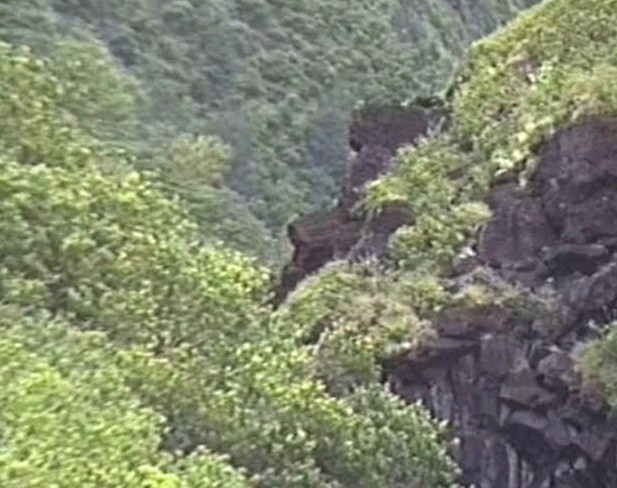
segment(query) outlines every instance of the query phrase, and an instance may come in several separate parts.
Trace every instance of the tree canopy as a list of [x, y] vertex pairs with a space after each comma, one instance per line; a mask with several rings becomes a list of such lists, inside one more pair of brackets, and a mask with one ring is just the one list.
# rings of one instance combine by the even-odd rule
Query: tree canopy
[[[277, 238], [282, 225], [295, 215], [328, 206], [335, 197], [345, 169], [347, 146], [347, 123], [354, 106], [365, 103], [403, 103], [416, 97], [431, 95], [445, 87], [466, 45], [534, 1], [524, 0], [447, 1], [381, 0], [354, 2], [323, 0], [291, 5], [272, 0], [140, 0], [104, 2], [64, 0], [10, 0], [0, 5], [0, 17], [4, 18], [0, 39], [32, 47], [37, 53], [54, 58], [60, 73], [65, 72], [75, 85], [65, 93], [62, 104], [83, 120], [82, 127], [104, 138], [139, 149], [141, 167], [157, 167], [164, 162], [155, 156], [175, 140], [216, 135], [230, 146], [230, 169], [225, 179], [241, 214], [249, 212]], [[244, 253], [252, 249], [239, 245]]]

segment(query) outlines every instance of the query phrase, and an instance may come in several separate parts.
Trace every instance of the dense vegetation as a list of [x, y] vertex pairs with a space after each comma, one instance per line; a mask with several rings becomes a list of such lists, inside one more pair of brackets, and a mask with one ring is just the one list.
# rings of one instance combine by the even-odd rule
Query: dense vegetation
[[[47, 485], [70, 488], [91, 486], [154, 487], [293, 487], [314, 488], [394, 486], [451, 487], [455, 471], [443, 445], [444, 426], [435, 425], [419, 407], [409, 408], [389, 395], [377, 382], [368, 382], [334, 397], [316, 372], [317, 352], [297, 341], [301, 326], [293, 317], [273, 317], [267, 306], [270, 275], [249, 259], [215, 244], [205, 244], [181, 205], [168, 199], [154, 182], [134, 170], [130, 152], [116, 147], [79, 120], [83, 115], [68, 110], [67, 101], [76, 74], [21, 48], [2, 45], [0, 49], [0, 112], [5, 120], [0, 135], [0, 234], [0, 374], [4, 388], [0, 396], [2, 441], [0, 476], [3, 486], [28, 487]], [[185, 159], [185, 145], [198, 146], [210, 171], [203, 175], [215, 186], [226, 154], [218, 142], [201, 137], [178, 141], [172, 151], [170, 171], [182, 171], [193, 162]], [[105, 113], [86, 93], [93, 105], [75, 107]]]
[[[69, 71], [77, 89], [68, 88], [62, 103], [81, 119], [83, 128], [110, 142], [138, 150], [140, 168], [162, 167], [167, 159], [158, 157], [186, 135], [219, 136], [231, 147], [228, 171], [224, 175], [227, 188], [222, 192], [193, 179], [191, 171], [176, 175], [170, 189], [192, 201], [191, 210], [208, 238], [216, 234], [238, 249], [271, 259], [282, 252], [268, 240], [279, 236], [281, 225], [294, 215], [328, 205], [336, 194], [347, 154], [347, 120], [355, 103], [402, 102], [443, 89], [469, 41], [488, 32], [519, 9], [535, 2], [528, 0], [449, 1], [373, 0], [364, 2], [316, 1], [292, 5], [270, 0], [174, 0], [88, 1], [62, 0], [9, 0], [0, 4], [0, 40], [31, 46], [36, 52], [53, 58], [59, 72]], [[219, 213], [220, 206], [233, 207], [231, 230], [214, 226], [209, 213]], [[255, 231], [238, 237], [237, 229], [246, 227]], [[261, 241], [257, 247], [247, 245], [248, 236]], [[119, 66], [122, 74], [110, 68]]]
[[[3, 388], [0, 394], [0, 485], [14, 487], [257, 488], [456, 488], [456, 470], [446, 452], [445, 426], [436, 424], [419, 406], [405, 406], [379, 384], [382, 363], [401, 350], [419, 350], [433, 338], [432, 314], [450, 305], [479, 306], [496, 303], [549, 315], [550, 303], [478, 275], [470, 287], [452, 293], [443, 276], [490, 214], [483, 202], [490, 182], [502, 172], [517, 170], [524, 185], [540, 142], [560, 125], [592, 115], [617, 112], [617, 5], [615, 0], [550, 0], [522, 16], [507, 29], [475, 45], [456, 82], [451, 129], [399, 154], [393, 172], [370, 187], [364, 205], [370, 217], [392, 202], [413, 206], [417, 223], [396, 233], [388, 266], [332, 264], [303, 284], [275, 314], [268, 308], [270, 275], [261, 265], [218, 242], [267, 259], [275, 246], [271, 231], [293, 212], [322, 204], [341, 168], [324, 162], [341, 160], [339, 138], [352, 100], [402, 99], [437, 87], [460, 52], [460, 41], [475, 36], [518, 5], [479, 6], [459, 14], [475, 18], [474, 28], [443, 14], [440, 2], [359, 2], [346, 10], [336, 1], [290, 9], [270, 1], [252, 2], [82, 2], [33, 0], [0, 4], [4, 38], [33, 48], [0, 45], [0, 372]], [[588, 349], [581, 364], [584, 378], [617, 406], [617, 336], [614, 331]], [[418, 53], [433, 53], [435, 72], [417, 70]], [[404, 37], [436, 28], [444, 37]], [[336, 40], [314, 34], [338, 28]], [[419, 43], [418, 51], [404, 49], [408, 40]], [[391, 35], [393, 11], [400, 33]], [[393, 58], [380, 56], [387, 47]]]

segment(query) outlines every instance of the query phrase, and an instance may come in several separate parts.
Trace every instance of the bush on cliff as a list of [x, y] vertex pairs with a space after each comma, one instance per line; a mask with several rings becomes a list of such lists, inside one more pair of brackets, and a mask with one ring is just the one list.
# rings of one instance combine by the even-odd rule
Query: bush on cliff
[[[521, 188], [525, 188], [537, 165], [537, 152], [541, 144], [559, 128], [594, 117], [617, 115], [617, 3], [613, 0], [548, 0], [518, 17], [506, 28], [474, 44], [447, 101], [451, 110], [448, 130], [428, 137], [415, 146], [401, 150], [395, 159], [393, 169], [378, 181], [369, 185], [363, 208], [371, 218], [390, 205], [408, 205], [415, 216], [415, 223], [398, 231], [391, 239], [389, 269], [381, 278], [386, 284], [407, 280], [418, 284], [429, 278], [438, 284], [437, 289], [448, 290], [447, 275], [453, 264], [472, 256], [478, 229], [491, 216], [485, 203], [491, 183], [506, 172], [518, 176]], [[582, 364], [583, 373], [613, 401], [617, 390], [612, 377], [615, 335], [611, 333], [588, 352]], [[527, 305], [547, 307], [550, 328], [555, 327], [550, 297], [545, 301], [539, 294], [535, 304], [524, 300]], [[511, 292], [505, 288], [503, 297], [483, 291], [479, 301], [491, 300], [500, 304]], [[315, 290], [332, 282], [327, 270], [311, 284]], [[328, 287], [328, 296], [344, 295], [346, 288], [340, 283], [336, 288]], [[456, 292], [462, 297], [480, 291], [476, 288]], [[451, 303], [458, 298], [445, 291], [445, 303]], [[313, 324], [316, 317], [306, 315], [306, 324]], [[359, 275], [354, 279], [361, 282], [367, 277]], [[345, 330], [345, 322], [340, 320], [342, 334]], [[383, 320], [378, 320], [387, 334]]]

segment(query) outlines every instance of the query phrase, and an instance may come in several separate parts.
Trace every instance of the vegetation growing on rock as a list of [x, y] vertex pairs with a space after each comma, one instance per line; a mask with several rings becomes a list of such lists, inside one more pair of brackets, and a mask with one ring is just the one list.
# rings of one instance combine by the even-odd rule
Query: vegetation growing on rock
[[[306, 282], [273, 314], [268, 305], [271, 275], [252, 259], [222, 246], [220, 240], [268, 260], [274, 243], [263, 221], [275, 227], [293, 212], [321, 203], [330, 190], [310, 197], [314, 187], [330, 187], [340, 168], [307, 167], [298, 163], [336, 157], [336, 130], [352, 99], [400, 98], [429, 88], [412, 75], [415, 67], [403, 41], [389, 31], [396, 7], [403, 39], [411, 4], [426, 18], [439, 11], [437, 2], [396, 4], [383, 0], [348, 7], [333, 1], [291, 9], [273, 2], [112, 2], [99, 9], [82, 2], [42, 1], [26, 3], [23, 11], [46, 23], [36, 37], [21, 21], [3, 33], [8, 39], [31, 41], [50, 58], [7, 45], [0, 46], [0, 215], [0, 350], [0, 429], [3, 433], [0, 484], [15, 488], [50, 482], [68, 488], [102, 484], [135, 487], [373, 488], [378, 487], [453, 488], [458, 475], [446, 448], [446, 431], [419, 406], [407, 406], [379, 385], [385, 360], [404, 351], [419, 353], [437, 339], [443, 311], [505, 309], [504, 325], [526, 325], [523, 334], [548, 340], [562, 332], [552, 299], [480, 273], [453, 277], [452, 268], [475, 258], [476, 233], [491, 215], [485, 202], [491, 184], [506, 173], [527, 190], [540, 144], [562, 125], [617, 112], [616, 55], [617, 3], [613, 0], [549, 0], [513, 23], [511, 27], [475, 45], [451, 96], [449, 129], [400, 152], [392, 172], [370, 186], [361, 207], [372, 220], [390, 205], [408, 205], [415, 223], [396, 232], [384, 263], [332, 264]], [[616, 406], [615, 334], [611, 331], [583, 353], [583, 378]], [[423, 47], [445, 63], [437, 72], [449, 70], [448, 48], [467, 35], [460, 32]], [[142, 132], [139, 122], [160, 112], [159, 126]], [[147, 85], [146, 78], [163, 73], [166, 86]], [[134, 78], [118, 72], [108, 47]], [[108, 32], [95, 17], [119, 22]], [[185, 35], [201, 28], [209, 35], [196, 40]], [[66, 23], [69, 10], [85, 25]], [[316, 34], [329, 30], [335, 31], [337, 42]], [[192, 55], [204, 57], [196, 67], [187, 60]], [[233, 217], [230, 225], [220, 224], [224, 213]], [[140, 173], [136, 168], [156, 169], [156, 175]], [[92, 35], [101, 36], [107, 45], [93, 43]], [[215, 38], [222, 52], [207, 45]]]
[[[548, 138], [556, 128], [590, 116], [616, 112], [615, 95], [617, 89], [610, 74], [614, 68], [615, 6], [611, 1], [584, 2], [579, 5], [556, 1], [548, 1], [521, 16], [507, 29], [477, 43], [472, 49], [465, 67], [461, 71], [452, 100], [451, 129], [445, 134], [432, 138], [416, 147], [401, 152], [391, 173], [369, 187], [366, 207], [374, 213], [388, 204], [405, 202], [415, 211], [420, 225], [412, 229], [401, 231], [403, 235], [426, 234], [435, 252], [452, 244], [460, 248], [465, 239], [463, 230], [471, 231], [489, 215], [480, 209], [490, 182], [505, 171], [516, 170], [521, 173], [521, 185], [525, 183], [534, 167], [534, 156], [540, 142]], [[412, 259], [413, 266], [439, 262], [439, 258], [422, 255], [420, 249], [413, 248], [400, 250], [400, 260]], [[448, 221], [432, 233], [439, 220]], [[446, 236], [448, 231], [453, 232], [450, 240]]]
[[[617, 88], [612, 73], [616, 70], [617, 5], [613, 0], [577, 1], [549, 0], [520, 16], [507, 28], [474, 45], [448, 100], [451, 111], [448, 131], [430, 136], [415, 146], [400, 151], [390, 173], [368, 186], [363, 208], [373, 217], [391, 205], [408, 205], [415, 216], [414, 224], [399, 230], [391, 239], [391, 270], [381, 277], [386, 282], [395, 283], [403, 279], [420, 282], [428, 277], [436, 279], [441, 289], [449, 289], [447, 274], [454, 264], [473, 258], [477, 231], [491, 216], [485, 204], [491, 185], [499, 178], [508, 175], [519, 181], [520, 191], [525, 192], [536, 168], [539, 147], [558, 129], [574, 123], [617, 113]], [[611, 334], [607, 340], [598, 344], [597, 351], [607, 366], [600, 367], [593, 348], [583, 366], [595, 383], [613, 384], [610, 378], [597, 371], [609, 371]], [[552, 297], [539, 295], [525, 301], [526, 306], [545, 308], [548, 322], [538, 325], [549, 336], [559, 330], [559, 319], [551, 309]], [[524, 296], [505, 287], [495, 295], [495, 290], [473, 288], [464, 292], [480, 301], [505, 302], [508, 296]], [[446, 304], [456, 302], [456, 296], [446, 294]]]
[[[380, 373], [379, 363], [405, 349], [419, 348], [431, 339], [430, 324], [415, 314], [412, 305], [421, 302], [422, 285], [428, 290], [433, 283], [410, 283], [389, 281], [368, 267], [356, 268], [340, 263], [328, 267], [317, 277], [310, 279], [294, 292], [277, 314], [279, 319], [298, 335], [294, 339], [301, 344], [309, 344], [315, 352], [315, 375], [324, 381], [330, 392], [338, 396], [347, 395], [359, 388], [379, 381]], [[434, 298], [438, 295], [439, 290], [430, 290], [435, 292]]]

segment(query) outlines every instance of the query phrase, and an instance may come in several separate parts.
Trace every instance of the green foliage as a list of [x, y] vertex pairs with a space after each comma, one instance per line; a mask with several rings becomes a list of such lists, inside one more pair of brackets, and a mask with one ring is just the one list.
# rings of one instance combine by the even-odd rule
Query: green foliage
[[[416, 225], [399, 231], [392, 246], [398, 263], [403, 269], [440, 271], [453, 260], [487, 215], [482, 203], [494, 178], [505, 172], [516, 174], [523, 188], [535, 169], [538, 148], [556, 129], [578, 121], [599, 116], [614, 116], [617, 112], [617, 2], [613, 0], [547, 0], [540, 5], [517, 18], [509, 27], [474, 45], [468, 60], [459, 75], [452, 101], [451, 129], [447, 135], [439, 135], [399, 155], [393, 172], [369, 188], [366, 206], [374, 214], [389, 203], [409, 204], [416, 214]], [[553, 297], [539, 289], [533, 293], [495, 281], [493, 277], [474, 276], [452, 299], [453, 305], [479, 309], [498, 306], [512, 313], [512, 322], [524, 326], [530, 325], [548, 336], [560, 333], [560, 323]], [[617, 377], [614, 373], [617, 360], [617, 335], [613, 329], [585, 350], [580, 363], [582, 377], [589, 390], [604, 396], [612, 406], [617, 407]]]
[[521, 169], [533, 162], [534, 151], [540, 142], [556, 128], [573, 121], [599, 113], [614, 113], [617, 108], [615, 73], [616, 4], [611, 0], [573, 1], [549, 0], [516, 20], [510, 28], [479, 43], [473, 48], [465, 69], [461, 75], [462, 83], [454, 100], [456, 116], [454, 126], [457, 137], [471, 143], [486, 162], [484, 171], [490, 174], [514, 168]]
[[14, 158], [23, 164], [35, 164], [44, 161], [50, 165], [56, 164], [60, 158], [67, 166], [69, 162], [83, 163], [90, 152], [86, 140], [81, 147], [76, 147], [75, 142], [77, 130], [70, 121], [67, 113], [58, 108], [58, 98], [64, 91], [61, 83], [51, 71], [47, 62], [34, 57], [25, 49], [17, 49], [7, 45], [0, 45], [0, 115], [3, 121], [2, 131], [0, 135], [0, 146]]
[[[5, 44], [0, 45], [0, 85], [1, 89], [0, 112], [4, 120], [0, 140], [0, 144], [12, 150], [12, 156], [21, 162], [28, 164], [44, 162], [51, 165], [61, 158], [63, 164], [68, 164], [69, 159], [80, 165], [88, 159], [91, 150], [96, 144], [95, 137], [110, 142], [121, 137], [125, 143], [132, 137], [136, 137], [134, 133], [138, 115], [136, 86], [130, 79], [117, 72], [109, 55], [102, 47], [91, 43], [72, 41], [65, 41], [56, 43], [52, 55], [54, 59], [43, 59], [33, 56], [28, 48], [15, 48]], [[107, 147], [106, 153], [119, 152]]]
[[540, 333], [547, 337], [557, 337], [563, 330], [563, 325], [557, 293], [550, 287], [539, 287], [533, 290], [522, 286], [508, 283], [501, 278], [490, 268], [480, 267], [469, 273], [461, 280], [457, 280], [457, 291], [451, 296], [450, 305], [460, 310], [472, 311], [478, 314], [484, 311], [489, 312], [498, 309], [507, 314], [510, 322], [514, 328], [511, 332], [525, 336], [531, 332]]
[[465, 244], [474, 237], [478, 229], [490, 216], [488, 208], [480, 202], [468, 201], [469, 195], [464, 189], [469, 180], [465, 176], [470, 165], [470, 158], [455, 149], [445, 136], [437, 136], [400, 152], [397, 156], [393, 171], [381, 179], [369, 185], [364, 205], [371, 214], [377, 214], [385, 205], [400, 204], [409, 205], [417, 216], [413, 226], [402, 228], [393, 238], [392, 246], [395, 261], [400, 268], [427, 273], [433, 273], [445, 270], [451, 265]]
[[525, 184], [535, 167], [535, 156], [540, 143], [558, 127], [582, 118], [617, 112], [617, 97], [615, 48], [617, 11], [614, 0], [599, 0], [572, 3], [561, 0], [549, 0], [516, 19], [509, 27], [474, 45], [469, 58], [459, 77], [452, 103], [451, 129], [447, 135], [438, 135], [399, 155], [392, 173], [369, 187], [366, 206], [373, 214], [390, 203], [407, 203], [416, 214], [416, 225], [400, 230], [393, 242], [395, 259], [404, 269], [436, 271], [448, 266], [489, 215], [482, 203], [495, 176], [513, 170], [519, 171], [521, 185]]
[[[11, 157], [22, 163], [86, 167], [93, 166], [105, 171], [127, 173], [130, 167], [129, 153], [100, 144], [101, 138], [109, 142], [124, 133], [124, 143], [128, 142], [131, 127], [135, 124], [135, 94], [126, 90], [134, 85], [113, 70], [109, 60], [100, 53], [100, 48], [91, 44], [66, 42], [62, 48], [65, 56], [55, 55], [53, 60], [40, 60], [24, 49], [0, 46], [0, 113], [5, 121], [0, 136], [0, 145], [8, 149]], [[216, 190], [210, 185], [221, 182], [229, 162], [229, 149], [215, 138], [185, 136], [170, 144], [159, 164], [165, 168], [166, 188], [188, 200], [189, 206], [200, 227], [201, 234], [207, 242], [223, 241], [235, 248], [261, 258], [265, 262], [272, 262], [280, 253], [267, 229], [250, 213], [241, 197], [223, 188]]]
[[241, 196], [223, 185], [224, 179], [230, 167], [231, 149], [217, 137], [193, 136], [184, 134], [172, 142], [162, 156], [159, 165], [163, 171], [157, 178], [162, 189], [171, 196], [176, 195], [180, 197], [192, 217], [199, 226], [199, 234], [203, 241], [212, 244], [220, 243], [251, 256], [259, 258], [261, 262], [276, 265], [285, 254], [281, 249], [280, 243], [276, 242], [271, 233], [250, 211], [246, 202]]
[[606, 328], [602, 338], [588, 345], [581, 355], [579, 363], [579, 368], [586, 391], [593, 395], [600, 395], [613, 409], [617, 409], [617, 334], [614, 329], [615, 324], [610, 324]]
[[421, 270], [425, 272], [435, 272], [444, 271], [450, 268], [466, 243], [475, 238], [479, 229], [490, 217], [490, 212], [487, 206], [477, 201], [455, 205], [448, 209], [443, 208], [441, 212], [420, 214], [413, 226], [405, 227], [395, 234], [392, 245], [398, 265], [404, 269]]
[[417, 146], [406, 148], [402, 150], [397, 154], [393, 170], [379, 180], [369, 184], [365, 204], [369, 213], [378, 213], [380, 209], [389, 204], [405, 204], [410, 206], [417, 214], [440, 211], [452, 202], [457, 189], [455, 182], [450, 180], [450, 176], [465, 169], [467, 160], [450, 146], [449, 142], [445, 137], [421, 140]]
[[51, 62], [50, 67], [52, 72], [62, 83], [56, 103], [73, 116], [76, 126], [99, 139], [125, 145], [137, 143], [140, 135], [138, 128], [141, 116], [142, 103], [137, 82], [130, 76], [118, 70], [112, 57], [106, 47], [94, 40], [79, 41], [70, 39], [59, 39], [54, 45], [50, 54]]
[[248, 260], [222, 249], [200, 248], [192, 241], [194, 226], [184, 219], [177, 206], [166, 200], [136, 173], [121, 177], [105, 176], [93, 170], [81, 171], [41, 166], [28, 167], [0, 160], [1, 232], [8, 237], [0, 244], [0, 265], [13, 276], [20, 276], [39, 285], [46, 308], [65, 315], [76, 324], [108, 331], [119, 340], [142, 343], [158, 350], [181, 345], [189, 340], [195, 345], [207, 342], [225, 331], [237, 333], [248, 324], [258, 322], [264, 314], [254, 300], [265, 286], [267, 278], [263, 271], [252, 267]]
[[[317, 353], [292, 339], [300, 335], [293, 325], [272, 317], [265, 305], [270, 276], [250, 260], [218, 246], [200, 244], [198, 229], [175, 202], [169, 200], [139, 173], [127, 170], [126, 161], [85, 132], [71, 126], [74, 120], [54, 97], [62, 93], [63, 81], [52, 73], [50, 63], [7, 47], [0, 61], [3, 83], [14, 90], [0, 98], [0, 111], [18, 115], [7, 126], [0, 159], [0, 232], [5, 237], [0, 244], [0, 377], [5, 388], [0, 397], [0, 423], [5, 447], [0, 458], [0, 480], [7, 486], [38, 486], [46, 482], [65, 488], [102, 485], [150, 488], [232, 487], [287, 488], [373, 488], [377, 486], [452, 488], [455, 471], [442, 443], [445, 433], [419, 406], [408, 410], [374, 384], [344, 399], [332, 397], [313, 372]], [[382, 292], [378, 303], [367, 307], [377, 317], [385, 306], [388, 334], [398, 334], [404, 308], [389, 306]], [[377, 404], [386, 414], [368, 410]], [[333, 349], [347, 346], [333, 339]]]
[[[147, 159], [181, 134], [217, 134], [234, 148], [232, 170], [226, 182], [249, 202], [251, 212], [275, 232], [294, 215], [331, 204], [344, 170], [349, 115], [355, 103], [399, 102], [434, 93], [445, 86], [454, 66], [471, 40], [488, 32], [519, 9], [533, 3], [527, 0], [463, 0], [454, 5], [448, 0], [372, 0], [361, 2], [323, 0], [290, 5], [273, 0], [201, 1], [133, 0], [129, 1], [83, 2], [72, 0], [9, 0], [0, 5], [0, 39], [29, 45], [53, 59], [70, 52], [54, 47], [77, 41], [81, 47], [69, 49], [83, 60], [99, 51], [103, 56], [89, 66], [100, 64], [102, 83], [91, 83], [92, 70], [85, 68], [83, 74], [72, 70], [71, 76], [107, 102], [96, 108], [87, 100], [82, 109], [113, 120], [125, 113], [122, 127], [89, 119], [84, 125], [116, 140], [124, 132], [130, 144], [144, 150]], [[136, 111], [145, 127], [137, 132], [132, 128], [134, 97], [127, 77], [126, 105], [117, 105], [122, 98], [115, 74], [107, 70], [107, 55], [99, 46], [85, 47], [94, 37], [112, 53], [117, 64], [137, 79], [144, 97]], [[82, 108], [69, 97], [66, 106], [79, 112]], [[145, 139], [141, 145], [134, 141], [143, 135]]]
[[0, 428], [3, 434], [3, 448], [0, 457], [0, 483], [7, 488], [49, 486], [68, 488], [119, 486], [130, 488], [247, 488], [251, 485], [222, 458], [204, 452], [177, 462], [168, 454], [159, 452], [163, 419], [134, 399], [125, 382], [125, 373], [114, 360], [117, 354], [101, 334], [71, 332], [62, 324], [52, 322], [44, 317], [27, 318], [6, 307], [0, 307], [0, 377], [3, 387], [0, 397]]
[[[423, 411], [411, 409], [404, 418], [384, 417], [377, 412], [355, 409], [353, 400], [337, 400], [327, 395], [323, 386], [309, 378], [306, 371], [311, 361], [309, 353], [297, 348], [282, 350], [263, 343], [242, 346], [225, 361], [229, 364], [223, 369], [213, 369], [213, 362], [198, 358], [190, 362], [176, 363], [156, 372], [157, 379], [140, 392], [158, 408], [168, 411], [176, 426], [170, 441], [175, 448], [188, 448], [196, 439], [217, 450], [228, 453], [235, 464], [245, 467], [259, 487], [368, 487], [378, 486], [449, 487], [453, 486], [452, 466], [440, 444], [444, 431], [433, 424]], [[393, 411], [399, 403], [382, 391], [382, 403]], [[138, 377], [143, 379], [154, 374], [153, 364], [144, 365]], [[382, 432], [390, 432], [397, 442], [384, 442]], [[406, 427], [399, 430], [399, 422]]]
[[254, 482], [249, 481], [245, 476], [229, 465], [227, 457], [211, 454], [206, 450], [202, 449], [196, 453], [176, 461], [173, 466], [173, 471], [181, 481], [180, 487], [193, 488], [251, 488], [255, 486]]
[[[410, 296], [418, 299], [417, 303], [422, 304], [421, 296], [428, 297], [423, 291], [431, 288], [427, 280], [417, 279], [413, 285], [408, 281], [392, 276], [384, 276], [367, 269], [354, 269], [345, 264], [336, 264], [325, 268], [315, 277], [310, 279], [292, 294], [278, 314], [286, 329], [296, 333], [295, 340], [299, 343], [310, 344], [313, 350], [315, 374], [325, 383], [331, 393], [340, 396], [345, 396], [361, 386], [377, 382], [380, 377], [380, 362], [395, 355], [402, 350], [420, 348], [432, 336], [429, 323], [419, 318], [414, 312]], [[433, 290], [432, 299], [438, 294], [438, 288]], [[417, 310], [421, 313], [425, 311], [420, 306]]]
[[[230, 455], [234, 465], [245, 467], [259, 487], [368, 487], [393, 484], [399, 477], [401, 455], [410, 469], [403, 479], [409, 486], [450, 486], [451, 466], [441, 447], [433, 443], [433, 426], [423, 414], [408, 419], [415, 441], [402, 453], [382, 444], [377, 423], [367, 414], [353, 413], [345, 402], [329, 397], [321, 384], [311, 378], [309, 370], [313, 355], [289, 341], [277, 322], [268, 325], [259, 292], [265, 287], [263, 273], [236, 255], [221, 250], [195, 247], [190, 240], [194, 230], [179, 213], [136, 174], [124, 179], [87, 172], [2, 162], [2, 234], [12, 237], [2, 243], [2, 278], [0, 288], [3, 299], [34, 311], [41, 307], [66, 317], [74, 327], [105, 331], [116, 344], [142, 347], [147, 353], [124, 357], [121, 370], [135, 396], [169, 420], [169, 449], [189, 449], [200, 444]], [[433, 448], [418, 452], [414, 448], [426, 438]], [[432, 466], [437, 456], [441, 468], [422, 471], [424, 464]]]
[[[139, 488], [373, 488], [377, 487], [454, 488], [456, 471], [445, 449], [445, 429], [418, 406], [406, 407], [378, 385], [379, 361], [405, 348], [418, 348], [432, 337], [426, 318], [450, 301], [437, 272], [450, 261], [484, 214], [461, 181], [447, 179], [476, 160], [457, 154], [449, 140], [429, 144], [400, 157], [407, 162], [375, 198], [374, 211], [393, 194], [419, 211], [418, 236], [403, 239], [402, 261], [427, 260], [426, 268], [382, 276], [369, 269], [330, 268], [297, 292], [274, 317], [265, 305], [270, 276], [251, 260], [212, 243], [220, 238], [265, 257], [270, 241], [255, 214], [275, 228], [292, 215], [323, 203], [330, 196], [341, 169], [334, 164], [345, 146], [345, 119], [354, 101], [402, 101], [442, 83], [451, 67], [450, 48], [471, 37], [465, 28], [441, 38], [408, 39], [416, 10], [425, 25], [443, 25], [449, 2], [317, 2], [289, 6], [272, 0], [227, 2], [30, 0], [4, 3], [0, 11], [14, 20], [0, 31], [2, 37], [29, 43], [49, 57], [45, 61], [22, 49], [0, 45], [0, 234], [0, 376], [1, 482], [2, 486], [123, 486]], [[131, 169], [133, 149], [138, 149], [138, 167], [161, 170], [156, 184]], [[440, 67], [422, 80], [415, 75], [428, 56], [440, 59]], [[42, 24], [38, 34], [7, 6]], [[187, 207], [165, 198], [164, 193], [182, 196]], [[119, 60], [134, 79], [113, 66]], [[460, 3], [463, 11], [478, 12], [466, 2]], [[231, 225], [220, 223], [224, 215], [234, 217]], [[441, 164], [430, 166], [436, 150]], [[217, 138], [186, 134], [217, 134]], [[197, 216], [199, 227], [186, 214]]]
[[[355, 392], [347, 399], [354, 412], [366, 414], [375, 425], [377, 433], [371, 444], [376, 453], [375, 463], [389, 462], [394, 470], [390, 476], [390, 481], [386, 486], [400, 487], [413, 486], [423, 487], [441, 484], [441, 478], [448, 488], [457, 488], [458, 486], [449, 475], [444, 476], [444, 468], [441, 460], [447, 456], [443, 434], [447, 432], [442, 423], [439, 429], [432, 429], [428, 434], [418, 435], [420, 431], [427, 432], [428, 420], [420, 407], [404, 405], [402, 400], [393, 398], [383, 389], [375, 386]], [[364, 487], [380, 486], [372, 471], [372, 466], [368, 465], [364, 474], [367, 478]], [[420, 457], [423, 463], [409, 462], [409, 452], [424, 454]], [[458, 467], [450, 466], [451, 472], [458, 473]], [[417, 480], [427, 480], [424, 485]], [[381, 455], [386, 450], [387, 457]], [[413, 480], [409, 485], [406, 479]]]
[[249, 210], [244, 199], [236, 193], [226, 188], [218, 188], [199, 186], [187, 183], [175, 185], [171, 188], [172, 193], [180, 195], [194, 221], [198, 224], [200, 237], [205, 243], [214, 244], [223, 244], [227, 247], [241, 252], [245, 255], [258, 258], [261, 263], [268, 264], [274, 269], [281, 264], [281, 258], [287, 255], [280, 240], [274, 239], [268, 229]]
[[201, 185], [210, 186], [220, 186], [229, 167], [231, 153], [229, 148], [220, 139], [212, 137], [184, 135], [179, 137], [171, 143], [164, 157], [163, 167], [170, 174], [169, 178], [175, 181], [190, 182]]

